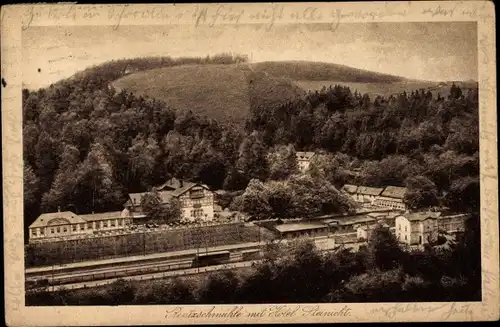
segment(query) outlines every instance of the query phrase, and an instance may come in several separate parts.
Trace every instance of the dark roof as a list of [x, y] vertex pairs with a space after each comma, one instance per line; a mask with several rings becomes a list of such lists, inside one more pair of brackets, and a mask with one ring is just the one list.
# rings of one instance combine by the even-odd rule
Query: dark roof
[[406, 192], [406, 188], [405, 187], [387, 186], [382, 193], [381, 196], [394, 198], [403, 199]]
[[97, 221], [111, 219], [121, 218], [121, 211], [117, 211], [113, 212], [109, 212], [99, 213], [90, 214], [80, 215], [81, 218], [88, 222], [91, 221]]
[[437, 219], [440, 215], [440, 213], [438, 212], [414, 212], [416, 213], [411, 213], [403, 215], [399, 215], [410, 221], [422, 221], [428, 219]]
[[375, 219], [366, 215], [360, 215], [358, 216], [353, 216], [344, 218], [340, 218], [334, 219], [339, 222], [337, 223], [340, 225], [349, 225], [358, 223], [373, 222], [375, 221]]
[[[129, 196], [130, 200], [126, 202], [128, 203], [126, 204], [132, 204], [136, 206], [139, 206], [141, 201], [142, 196], [149, 193], [150, 192], [144, 192], [140, 193], [130, 193]], [[168, 203], [173, 196], [174, 195], [174, 191], [159, 191], [158, 194], [162, 203]]]
[[56, 219], [60, 219], [68, 221], [71, 223], [80, 223], [81, 219], [74, 213], [70, 211], [65, 211], [63, 212], [42, 213], [28, 228], [45, 227], [52, 220]]
[[[167, 203], [174, 197], [178, 197], [190, 189], [195, 186], [200, 186], [208, 190], [209, 190], [208, 186], [204, 184], [200, 184], [181, 180], [174, 178], [171, 179], [162, 185], [152, 188], [157, 191], [163, 203]], [[129, 200], [124, 205], [130, 205], [139, 206], [142, 196], [149, 192], [142, 192], [140, 193], [129, 193]]]
[[383, 190], [383, 188], [378, 188], [363, 186], [359, 186], [357, 189], [356, 193], [361, 194], [378, 196]]
[[175, 190], [183, 186], [185, 182], [185, 181], [177, 179], [178, 178], [172, 178], [163, 184], [152, 188], [155, 189], [158, 191], [167, 190]]
[[323, 228], [329, 227], [323, 224], [302, 223], [301, 223], [292, 223], [288, 224], [275, 225], [275, 229], [282, 233], [285, 232], [301, 231], [306, 230], [313, 230]]

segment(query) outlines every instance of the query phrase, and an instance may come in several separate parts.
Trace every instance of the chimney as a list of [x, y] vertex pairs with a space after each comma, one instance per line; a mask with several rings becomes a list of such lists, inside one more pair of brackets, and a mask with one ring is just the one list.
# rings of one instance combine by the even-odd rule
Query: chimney
[[62, 207], [58, 206], [58, 212], [61, 212], [61, 208]]
[[183, 186], [183, 180], [181, 179], [179, 180], [180, 184], [181, 189]]

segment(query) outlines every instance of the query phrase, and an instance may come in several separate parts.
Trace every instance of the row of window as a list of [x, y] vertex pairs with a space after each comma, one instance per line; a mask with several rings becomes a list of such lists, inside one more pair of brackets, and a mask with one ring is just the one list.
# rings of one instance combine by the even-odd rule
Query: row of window
[[202, 189], [200, 190], [194, 190], [190, 191], [189, 195], [190, 195], [191, 198], [202, 198], [204, 195], [204, 190]]
[[397, 209], [405, 209], [405, 207], [404, 203], [396, 202], [388, 200], [376, 200], [376, 204], [379, 205], [387, 207], [389, 207]]
[[181, 206], [185, 206], [196, 205], [208, 205], [213, 204], [213, 201], [211, 197], [207, 197], [209, 198], [198, 199], [194, 199], [188, 200], [190, 199], [182, 200], [180, 202]]
[[204, 213], [202, 209], [199, 209], [195, 210], [191, 210], [191, 217], [202, 217]]
[[[427, 230], [431, 230], [431, 225], [427, 225]], [[398, 230], [401, 231], [401, 224], [398, 224]], [[405, 232], [407, 232], [407, 225], [405, 225]]]
[[[83, 223], [71, 225], [71, 230], [74, 232], [78, 231], [78, 228], [80, 231], [89, 230], [93, 230], [93, 223]], [[48, 227], [48, 231], [50, 234], [59, 233], [64, 232], [62, 233], [67, 233], [70, 227], [68, 226], [59, 226], [55, 227]], [[123, 219], [118, 219], [118, 221], [113, 220], [109, 221], [109, 227], [123, 226]], [[102, 224], [103, 228], [108, 228], [108, 221], [103, 221]], [[32, 236], [38, 236], [37, 229], [32, 229]], [[44, 228], [40, 228], [40, 236], [44, 236]], [[99, 221], [96, 224], [96, 229], [100, 228]]]

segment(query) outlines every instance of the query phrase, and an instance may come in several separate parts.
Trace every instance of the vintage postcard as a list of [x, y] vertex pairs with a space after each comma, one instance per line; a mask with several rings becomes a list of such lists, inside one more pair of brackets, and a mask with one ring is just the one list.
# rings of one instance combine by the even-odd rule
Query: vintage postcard
[[499, 287], [495, 17], [492, 1], [405, 2], [107, 5], [48, 4], [3, 6], [1, 10], [1, 53], [5, 287], [6, 319], [9, 326], [129, 325], [350, 322], [482, 321], [499, 320]]

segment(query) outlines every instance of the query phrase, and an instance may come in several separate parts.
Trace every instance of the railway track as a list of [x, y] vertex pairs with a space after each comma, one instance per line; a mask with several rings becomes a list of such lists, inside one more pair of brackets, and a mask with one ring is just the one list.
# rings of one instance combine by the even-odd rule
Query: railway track
[[180, 276], [186, 276], [206, 273], [221, 270], [235, 269], [249, 267], [261, 260], [252, 260], [248, 261], [225, 264], [203, 267], [191, 268], [173, 271], [169, 271], [142, 275], [130, 276], [115, 278], [111, 278], [103, 280], [85, 282], [81, 282], [59, 285], [53, 285], [46, 288], [49, 292], [54, 292], [62, 290], [68, 290], [97, 287], [107, 285], [121, 279], [133, 281], [134, 280], [150, 280], [174, 278]]
[[[146, 276], [155, 276], [152, 278], [165, 278], [169, 276], [175, 276], [188, 274], [205, 272], [213, 267], [225, 267], [233, 265], [236, 267], [245, 266], [245, 262], [249, 262], [254, 261], [260, 257], [260, 252], [262, 249], [262, 244], [247, 246], [231, 249], [226, 251], [228, 255], [223, 261], [211, 262], [199, 267], [194, 266], [196, 254], [187, 254], [163, 259], [143, 260], [136, 262], [122, 262], [118, 265], [114, 266], [79, 266], [78, 268], [70, 267], [63, 268], [59, 267], [57, 271], [51, 270], [47, 267], [38, 271], [32, 271], [27, 274], [26, 279], [26, 287], [33, 289], [47, 286], [51, 289], [88, 287], [103, 285], [119, 278], [130, 279], [138, 279], [149, 278]], [[319, 247], [322, 250], [327, 252], [331, 245]], [[206, 254], [217, 253], [212, 251], [207, 251]], [[281, 243], [288, 243], [288, 240], [282, 240]], [[200, 255], [205, 254], [202, 251]]]

